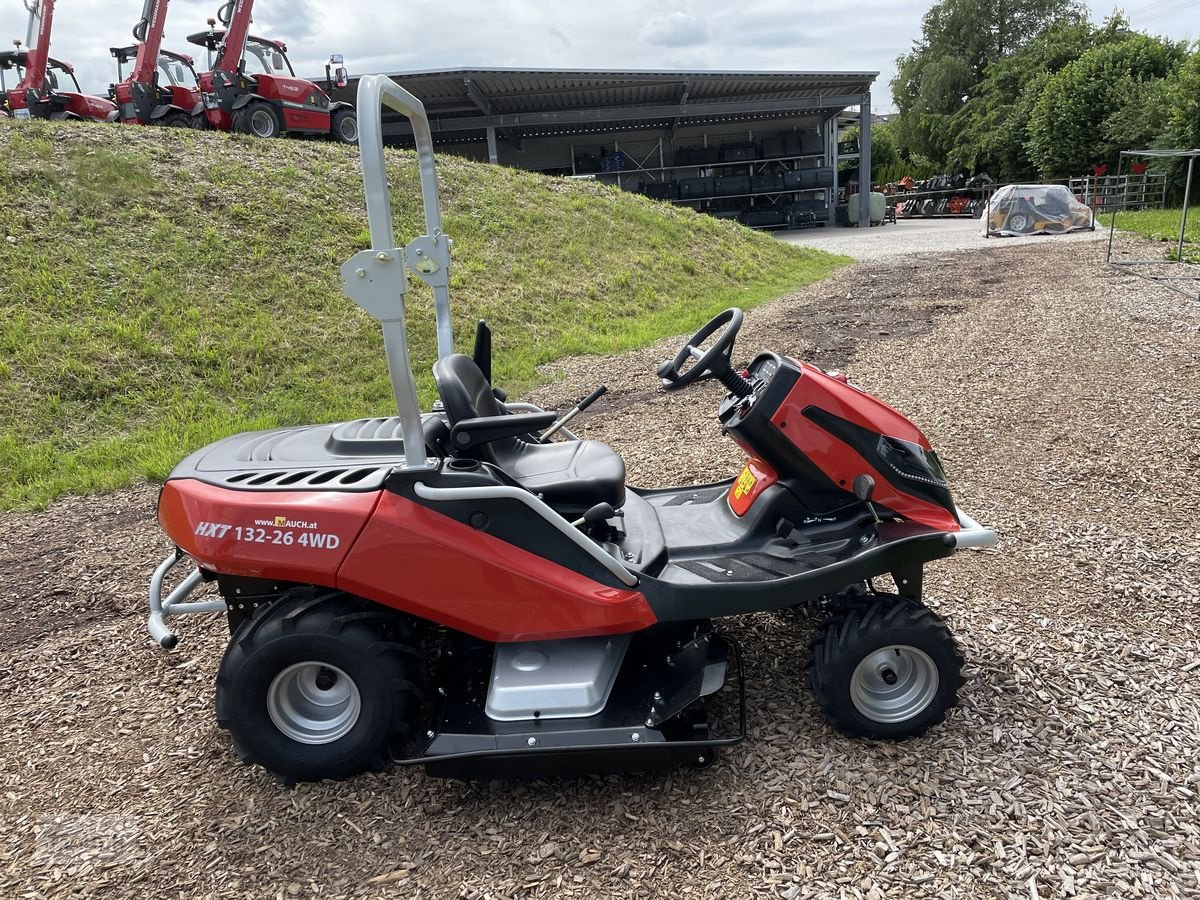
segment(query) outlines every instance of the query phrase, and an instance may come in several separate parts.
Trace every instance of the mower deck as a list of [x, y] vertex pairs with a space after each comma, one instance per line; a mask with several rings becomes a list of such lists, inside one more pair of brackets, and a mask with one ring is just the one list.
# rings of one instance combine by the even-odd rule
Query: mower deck
[[[439, 777], [518, 777], [654, 770], [684, 764], [703, 768], [716, 759], [716, 748], [741, 742], [746, 734], [745, 686], [738, 647], [731, 638], [708, 631], [706, 623], [688, 628], [668, 625], [612, 640], [630, 642], [603, 709], [589, 717], [547, 718], [534, 712], [519, 721], [498, 721], [487, 713], [489, 685], [495, 675], [493, 645], [471, 641], [455, 641], [446, 654], [445, 676], [438, 681], [449, 686], [423, 751], [397, 763], [425, 765], [428, 774]], [[739, 696], [737, 732], [726, 736], [713, 735], [701, 700], [724, 687], [731, 657], [737, 671], [731, 674]], [[666, 655], [661, 652], [664, 645], [673, 649]]]

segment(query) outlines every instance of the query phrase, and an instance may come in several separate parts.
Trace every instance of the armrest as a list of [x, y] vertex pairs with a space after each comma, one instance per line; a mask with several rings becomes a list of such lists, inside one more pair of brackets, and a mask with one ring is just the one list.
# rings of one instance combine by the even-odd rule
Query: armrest
[[451, 430], [451, 444], [456, 451], [465, 450], [500, 439], [529, 434], [539, 431], [553, 424], [557, 419], [557, 414], [552, 411], [526, 414], [479, 417], [462, 420], [455, 424]]

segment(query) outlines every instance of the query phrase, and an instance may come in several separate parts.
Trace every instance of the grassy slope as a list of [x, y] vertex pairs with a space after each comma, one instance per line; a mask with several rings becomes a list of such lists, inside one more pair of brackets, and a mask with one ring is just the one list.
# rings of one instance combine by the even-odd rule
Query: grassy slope
[[[1151, 239], [1168, 243], [1168, 248], [1164, 250], [1164, 255], [1170, 259], [1175, 259], [1182, 209], [1149, 209], [1138, 211], [1120, 213], [1116, 219], [1121, 230], [1130, 231]], [[1189, 212], [1183, 252], [1185, 261], [1200, 263], [1200, 207], [1190, 207]]]
[[[234, 431], [389, 413], [392, 407], [378, 327], [340, 294], [336, 266], [368, 243], [356, 150], [317, 142], [262, 141], [182, 131], [48, 123], [0, 123], [0, 507], [40, 505], [58, 495], [112, 489], [143, 478], [161, 478], [186, 451]], [[561, 356], [626, 348], [691, 329], [728, 304], [753, 305], [823, 277], [845, 260], [787, 246], [762, 234], [593, 184], [571, 183], [445, 157], [439, 162], [446, 230], [456, 242], [452, 292], [458, 346], [468, 352], [474, 319], [487, 318], [496, 335], [496, 381], [517, 392], [538, 380], [535, 366]], [[435, 357], [430, 297], [423, 285], [410, 294], [410, 337], [424, 403], [433, 397], [429, 367]], [[423, 232], [414, 156], [393, 155], [392, 185], [399, 241]]]

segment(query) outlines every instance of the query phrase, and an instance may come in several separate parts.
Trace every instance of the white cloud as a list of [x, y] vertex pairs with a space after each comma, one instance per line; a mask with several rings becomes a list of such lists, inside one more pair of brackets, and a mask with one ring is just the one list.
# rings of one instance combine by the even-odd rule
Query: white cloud
[[646, 21], [640, 32], [641, 40], [652, 45], [675, 48], [680, 47], [692, 47], [705, 44], [709, 41], [709, 30], [706, 23], [688, 12], [677, 11], [662, 15], [656, 16]]
[[[342, 52], [352, 73], [457, 67], [682, 68], [725, 70], [880, 70], [875, 92], [875, 109], [890, 109], [889, 83], [897, 56], [908, 50], [919, 35], [923, 8], [905, 0], [859, 0], [848, 6], [836, 0], [748, 0], [722, 8], [684, 0], [652, 5], [640, 0], [550, 4], [542, 0], [463, 0], [433, 7], [377, 0], [258, 0], [253, 32], [286, 41], [297, 73], [319, 75], [330, 52]], [[83, 88], [102, 93], [117, 71], [107, 48], [130, 43], [130, 32], [141, 9], [140, 0], [60, 0], [56, 13], [52, 54], [75, 65]], [[205, 51], [186, 42], [187, 34], [201, 31], [222, 0], [172, 0], [165, 46], [203, 59]], [[1139, 24], [1176, 38], [1197, 37], [1196, 18], [1183, 10]], [[26, 18], [17, 0], [1, 0], [0, 5], [0, 43], [24, 34]], [[1111, 10], [1111, 0], [1093, 0], [1093, 18], [1100, 22]]]

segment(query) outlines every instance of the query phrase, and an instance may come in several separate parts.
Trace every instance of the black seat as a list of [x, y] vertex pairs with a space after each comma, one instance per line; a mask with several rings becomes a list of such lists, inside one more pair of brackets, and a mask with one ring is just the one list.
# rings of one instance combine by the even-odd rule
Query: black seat
[[[506, 437], [478, 445], [460, 454], [494, 463], [524, 488], [542, 496], [546, 503], [565, 515], [580, 514], [598, 503], [608, 502], [616, 509], [623, 504], [625, 496], [625, 467], [622, 458], [608, 446], [596, 441], [565, 441], [542, 444], [533, 442], [531, 437]], [[460, 354], [454, 354], [439, 360], [433, 371], [438, 390], [451, 425], [473, 418], [509, 415], [509, 410], [497, 399], [490, 384], [472, 359]]]

